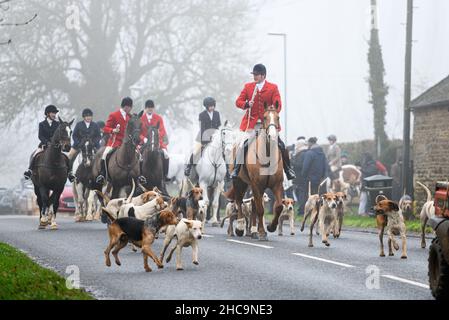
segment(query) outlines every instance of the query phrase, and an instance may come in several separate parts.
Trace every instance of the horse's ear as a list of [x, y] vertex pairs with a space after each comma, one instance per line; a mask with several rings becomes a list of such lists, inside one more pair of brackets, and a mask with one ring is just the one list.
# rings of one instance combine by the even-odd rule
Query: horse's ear
[[224, 124], [225, 127], [227, 127], [229, 122], [227, 119]]
[[279, 111], [279, 101], [276, 101], [275, 103], [275, 107], [278, 113]]
[[264, 110], [267, 111], [268, 107], [268, 106], [267, 102], [264, 102]]
[[143, 115], [144, 111], [143, 110], [137, 115], [140, 119]]
[[61, 123], [65, 122], [60, 118], [60, 117], [58, 114], [58, 121]]
[[69, 126], [72, 126], [75, 120], [76, 119], [72, 119], [72, 120], [69, 124]]

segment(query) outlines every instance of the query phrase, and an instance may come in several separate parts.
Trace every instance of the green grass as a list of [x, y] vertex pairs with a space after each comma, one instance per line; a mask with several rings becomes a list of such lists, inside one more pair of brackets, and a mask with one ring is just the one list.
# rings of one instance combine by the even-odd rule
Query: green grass
[[[375, 217], [371, 217], [359, 216], [357, 213], [357, 208], [349, 206], [347, 212], [344, 217], [343, 227], [366, 228], [377, 228], [376, 219]], [[407, 231], [416, 232], [421, 232], [421, 226], [419, 220], [414, 220], [412, 221], [405, 221]], [[268, 223], [273, 219], [273, 215], [266, 213], [265, 218]], [[295, 219], [296, 223], [302, 223], [303, 216], [298, 217], [296, 214]], [[426, 233], [432, 233], [432, 229], [429, 227], [426, 228]]]
[[0, 243], [0, 300], [92, 300], [94, 298], [82, 290], [71, 290], [65, 287], [65, 279], [54, 272], [41, 267], [23, 253], [4, 243]]

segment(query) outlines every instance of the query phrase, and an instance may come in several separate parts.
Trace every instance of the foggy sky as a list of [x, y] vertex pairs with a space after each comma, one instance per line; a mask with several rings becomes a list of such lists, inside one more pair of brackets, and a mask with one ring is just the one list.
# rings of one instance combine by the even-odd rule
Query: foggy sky
[[[278, 84], [283, 95], [284, 80], [283, 65], [283, 50], [281, 38], [267, 36], [267, 32], [282, 32], [288, 34], [287, 64], [288, 72], [288, 137], [291, 144], [300, 135], [310, 136], [315, 134], [321, 143], [325, 143], [325, 137], [331, 133], [337, 134], [340, 141], [355, 141], [373, 138], [372, 108], [369, 102], [369, 93], [367, 81], [368, 69], [367, 55], [370, 30], [370, 0], [282, 0], [266, 4], [261, 10], [254, 40], [262, 44], [260, 60], [266, 63], [268, 70], [268, 79]], [[412, 81], [412, 98], [416, 97], [424, 90], [438, 82], [449, 74], [449, 46], [447, 42], [449, 31], [449, 0], [415, 0], [414, 25], [414, 37]], [[385, 80], [391, 89], [387, 98], [387, 133], [390, 138], [402, 138], [405, 42], [406, 0], [378, 0], [379, 32], [386, 72]]]

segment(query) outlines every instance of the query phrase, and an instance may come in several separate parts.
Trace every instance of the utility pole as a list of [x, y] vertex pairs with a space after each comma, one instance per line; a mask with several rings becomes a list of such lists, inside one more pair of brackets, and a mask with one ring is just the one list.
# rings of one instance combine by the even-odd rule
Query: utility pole
[[411, 195], [412, 191], [411, 182], [414, 179], [410, 175], [411, 170], [410, 165], [410, 117], [411, 109], [410, 111], [411, 97], [411, 80], [412, 58], [413, 23], [413, 0], [407, 0], [407, 17], [406, 46], [405, 65], [404, 98], [404, 123], [403, 146], [403, 157], [402, 180], [402, 190], [405, 190], [405, 194]]
[[285, 140], [284, 141], [286, 145], [288, 144], [287, 140], [288, 136], [287, 131], [287, 83], [287, 34], [285, 33], [268, 33], [268, 35], [273, 36], [279, 36], [283, 37], [284, 55], [284, 99], [283, 103], [284, 121], [284, 128], [283, 128], [285, 136]]

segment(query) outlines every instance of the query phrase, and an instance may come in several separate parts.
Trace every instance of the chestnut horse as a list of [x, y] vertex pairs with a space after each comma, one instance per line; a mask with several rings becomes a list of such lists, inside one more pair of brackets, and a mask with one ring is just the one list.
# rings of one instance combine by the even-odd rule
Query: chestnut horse
[[277, 228], [279, 217], [282, 211], [282, 199], [284, 191], [283, 186], [283, 163], [280, 151], [278, 147], [279, 130], [279, 116], [278, 107], [270, 106], [265, 105], [263, 128], [256, 134], [256, 138], [248, 142], [248, 152], [245, 152], [244, 160], [238, 178], [233, 181], [233, 191], [238, 211], [238, 223], [236, 229], [236, 233], [239, 237], [243, 236], [245, 219], [242, 210], [242, 200], [249, 186], [253, 192], [255, 207], [251, 216], [251, 229], [252, 237], [261, 241], [267, 241], [268, 239], [263, 223], [264, 219], [263, 194], [267, 188], [271, 189], [275, 197], [274, 210], [275, 214], [272, 222], [267, 228], [269, 232], [274, 232]]

